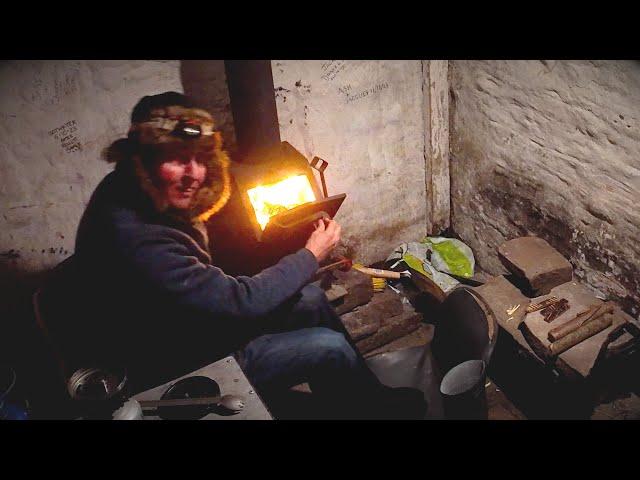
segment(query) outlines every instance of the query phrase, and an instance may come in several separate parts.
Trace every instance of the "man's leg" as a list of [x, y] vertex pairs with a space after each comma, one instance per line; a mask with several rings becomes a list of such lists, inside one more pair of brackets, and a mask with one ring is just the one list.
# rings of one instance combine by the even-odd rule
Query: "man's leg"
[[263, 335], [250, 342], [243, 351], [239, 362], [248, 379], [268, 402], [270, 396], [301, 383], [308, 382], [313, 392], [331, 412], [333, 418], [371, 418], [376, 416], [376, 412], [369, 412], [365, 409], [369, 403], [373, 404], [380, 385], [342, 334], [324, 327], [310, 327], [287, 332]]
[[280, 333], [297, 330], [302, 328], [323, 327], [334, 331], [343, 335], [345, 340], [351, 347], [358, 360], [359, 368], [366, 380], [377, 387], [381, 386], [378, 380], [366, 365], [365, 361], [334, 308], [329, 302], [324, 291], [318, 286], [310, 284], [304, 287], [292, 298], [271, 314], [269, 320], [270, 328], [267, 333]]
[[389, 418], [390, 410], [404, 410], [411, 416], [411, 411], [420, 411], [423, 407], [421, 393], [388, 388], [383, 386], [367, 365], [334, 309], [327, 300], [323, 290], [313, 285], [306, 285], [298, 295], [275, 312], [271, 321], [277, 332], [261, 336], [249, 343], [240, 356], [243, 369], [256, 388], [262, 392], [284, 389], [300, 383], [308, 382], [315, 396], [323, 399], [328, 408], [335, 407], [332, 412], [336, 418]]

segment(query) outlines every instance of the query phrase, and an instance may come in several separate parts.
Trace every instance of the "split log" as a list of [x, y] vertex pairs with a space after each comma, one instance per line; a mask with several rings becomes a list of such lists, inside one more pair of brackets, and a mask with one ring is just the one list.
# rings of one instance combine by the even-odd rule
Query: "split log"
[[586, 310], [580, 313], [573, 319], [549, 331], [548, 336], [549, 341], [556, 342], [571, 333], [577, 330], [582, 326], [588, 323], [607, 313], [612, 313], [616, 304], [609, 302], [605, 303], [600, 305], [592, 305]]
[[613, 317], [609, 314], [605, 315], [593, 320], [567, 335], [556, 342], [552, 343], [549, 347], [550, 353], [553, 355], [558, 355], [587, 339], [608, 328], [613, 322]]

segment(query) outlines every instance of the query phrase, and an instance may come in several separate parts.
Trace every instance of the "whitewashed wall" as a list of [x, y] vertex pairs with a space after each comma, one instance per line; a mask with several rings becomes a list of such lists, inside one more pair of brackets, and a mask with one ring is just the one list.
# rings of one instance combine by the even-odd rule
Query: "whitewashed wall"
[[170, 90], [182, 91], [179, 61], [48, 61], [9, 61], [0, 64], [0, 249], [3, 270], [27, 272], [47, 269], [73, 253], [76, 229], [83, 210], [97, 184], [112, 167], [101, 159], [101, 151], [114, 140], [126, 134], [131, 110], [142, 96]]
[[424, 109], [421, 61], [359, 61], [329, 60], [325, 61], [273, 60], [272, 67], [282, 141], [289, 142], [310, 160], [317, 155], [330, 163], [325, 172], [329, 194], [347, 193], [347, 198], [336, 218], [343, 226], [343, 244], [346, 252], [361, 262], [368, 263], [384, 259], [399, 243], [420, 239], [426, 232]]
[[500, 272], [502, 268], [496, 256], [496, 247], [506, 240], [520, 235], [535, 234], [549, 240], [574, 266], [576, 275], [601, 296], [620, 301], [629, 313], [638, 316], [640, 309], [640, 61], [452, 61], [450, 65], [451, 111], [451, 183], [453, 227], [472, 247], [482, 267], [494, 273]]
[[[0, 178], [0, 260], [3, 272], [45, 271], [73, 253], [75, 233], [82, 211], [98, 181], [113, 167], [101, 160], [101, 149], [127, 132], [131, 108], [142, 96], [169, 90], [183, 91], [197, 98], [219, 117], [230, 151], [235, 148], [223, 61], [46, 61], [11, 61], [0, 64]], [[337, 218], [343, 225], [344, 249], [366, 263], [382, 259], [400, 242], [418, 239], [426, 233], [424, 119], [421, 61], [272, 61], [281, 136], [310, 159], [316, 154], [331, 163], [326, 173], [330, 194], [345, 192], [349, 195]]]

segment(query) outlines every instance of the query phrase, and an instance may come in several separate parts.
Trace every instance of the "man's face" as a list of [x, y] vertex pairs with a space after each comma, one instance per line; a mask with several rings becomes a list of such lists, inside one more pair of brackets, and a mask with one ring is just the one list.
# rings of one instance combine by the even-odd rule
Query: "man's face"
[[159, 166], [158, 175], [161, 182], [161, 191], [171, 207], [178, 209], [188, 209], [191, 205], [193, 198], [205, 179], [207, 171], [206, 167], [203, 162], [198, 160], [195, 154], [191, 154], [165, 159]]

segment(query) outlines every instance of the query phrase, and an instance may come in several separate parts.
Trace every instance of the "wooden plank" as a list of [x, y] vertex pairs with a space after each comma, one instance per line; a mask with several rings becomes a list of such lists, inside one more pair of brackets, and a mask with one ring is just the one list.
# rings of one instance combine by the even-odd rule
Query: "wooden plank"
[[425, 161], [427, 213], [427, 234], [432, 235], [438, 235], [450, 226], [450, 188], [449, 165], [449, 101], [448, 60], [422, 60], [423, 74], [424, 109], [425, 131]]

